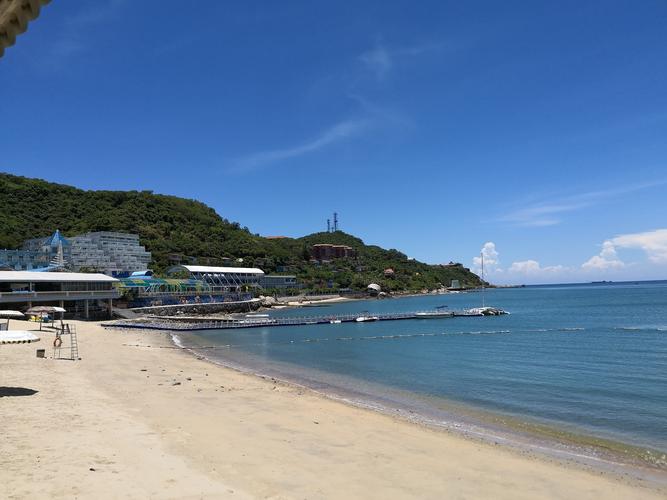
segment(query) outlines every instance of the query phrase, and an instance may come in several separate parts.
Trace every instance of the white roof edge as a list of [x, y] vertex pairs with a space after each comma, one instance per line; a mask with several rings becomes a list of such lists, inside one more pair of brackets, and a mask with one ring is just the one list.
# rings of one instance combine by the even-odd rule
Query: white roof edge
[[191, 272], [216, 273], [234, 273], [257, 274], [264, 274], [264, 271], [258, 268], [227, 267], [204, 266], [190, 265], [180, 265], [184, 268]]
[[115, 278], [99, 273], [85, 273], [63, 272], [43, 272], [21, 271], [0, 271], [0, 282], [62, 282], [66, 281], [73, 282], [113, 282], [120, 281]]

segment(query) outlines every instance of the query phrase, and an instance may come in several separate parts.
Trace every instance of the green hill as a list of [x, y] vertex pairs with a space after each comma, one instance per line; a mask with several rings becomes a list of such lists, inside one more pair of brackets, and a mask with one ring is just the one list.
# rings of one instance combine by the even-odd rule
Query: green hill
[[[0, 248], [18, 248], [25, 239], [49, 235], [57, 228], [66, 236], [92, 231], [120, 231], [140, 234], [141, 242], [153, 255], [153, 268], [159, 272], [170, 266], [170, 256], [195, 257], [200, 264], [219, 265], [242, 259], [244, 265], [255, 265], [269, 272], [294, 273], [311, 288], [333, 287], [363, 289], [371, 282], [380, 283], [385, 289], [400, 291], [434, 288], [440, 284], [448, 285], [453, 278], [468, 286], [477, 286], [481, 283], [477, 276], [461, 266], [435, 266], [408, 259], [401, 252], [363, 244], [362, 240], [340, 231], [333, 233], [317, 233], [300, 238], [267, 239], [250, 233], [248, 229], [220, 217], [213, 209], [198, 201], [157, 194], [150, 191], [88, 191], [65, 185], [0, 173]], [[310, 249], [316, 242], [348, 245], [357, 251], [357, 258], [337, 259], [324, 264], [310, 262]], [[394, 269], [394, 276], [385, 277], [383, 271], [388, 268]]]

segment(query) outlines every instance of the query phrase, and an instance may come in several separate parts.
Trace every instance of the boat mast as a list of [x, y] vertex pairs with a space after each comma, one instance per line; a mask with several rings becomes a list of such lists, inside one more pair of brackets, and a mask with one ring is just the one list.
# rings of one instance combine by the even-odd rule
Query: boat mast
[[482, 288], [482, 307], [485, 307], [485, 296], [484, 292], [485, 288], [484, 279], [484, 256], [483, 252], [480, 253], [481, 257], [481, 268]]

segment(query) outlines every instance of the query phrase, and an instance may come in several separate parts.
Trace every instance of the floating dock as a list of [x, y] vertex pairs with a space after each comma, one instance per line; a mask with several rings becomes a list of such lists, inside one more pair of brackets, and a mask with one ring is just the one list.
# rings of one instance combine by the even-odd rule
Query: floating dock
[[191, 323], [178, 321], [160, 320], [142, 321], [123, 320], [102, 324], [106, 327], [149, 329], [177, 331], [188, 331], [222, 329], [234, 329], [299, 326], [350, 323], [355, 322], [360, 323], [384, 321], [439, 319], [444, 319], [463, 316], [472, 317], [507, 314], [504, 310], [488, 308], [494, 312], [485, 314], [476, 309], [457, 311], [449, 311], [444, 314], [440, 312], [425, 311], [398, 313], [372, 314], [367, 312], [350, 314], [314, 316], [282, 317], [268, 317], [264, 315], [253, 316], [249, 315], [243, 318]]

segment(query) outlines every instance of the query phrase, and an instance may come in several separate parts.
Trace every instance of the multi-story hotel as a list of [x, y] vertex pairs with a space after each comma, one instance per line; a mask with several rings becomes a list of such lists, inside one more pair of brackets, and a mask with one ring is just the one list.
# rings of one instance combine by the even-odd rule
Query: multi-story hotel
[[37, 270], [59, 265], [57, 261], [61, 261], [61, 267], [74, 271], [82, 270], [100, 272], [113, 276], [126, 274], [147, 269], [151, 260], [151, 254], [140, 244], [138, 235], [118, 232], [93, 232], [68, 238], [63, 237], [57, 229], [54, 234], [48, 237], [36, 238], [25, 241], [21, 250], [0, 250], [0, 267], [15, 270]]

